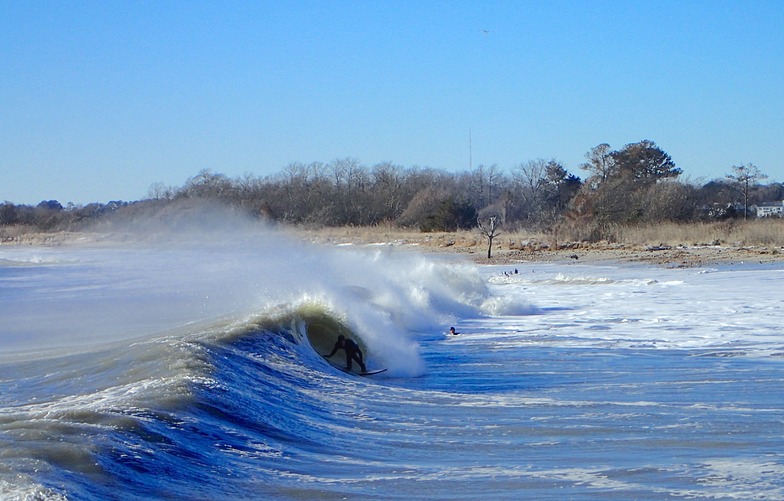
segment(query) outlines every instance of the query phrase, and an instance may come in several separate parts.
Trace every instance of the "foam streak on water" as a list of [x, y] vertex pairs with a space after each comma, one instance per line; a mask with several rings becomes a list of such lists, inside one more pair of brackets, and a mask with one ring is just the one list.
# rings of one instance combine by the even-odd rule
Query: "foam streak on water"
[[[0, 497], [7, 499], [471, 499], [784, 499], [784, 400], [780, 394], [784, 378], [784, 303], [776, 290], [784, 272], [776, 267], [678, 270], [633, 266], [529, 264], [487, 268], [395, 250], [325, 249], [291, 246], [280, 257], [281, 240], [261, 237], [227, 246], [140, 246], [2, 250], [0, 306], [7, 330], [0, 332]], [[387, 374], [364, 378], [345, 374], [320, 357], [339, 331], [356, 338], [364, 346], [369, 367], [389, 367]], [[452, 323], [462, 334], [445, 334]], [[59, 350], [36, 350], [41, 342]]]

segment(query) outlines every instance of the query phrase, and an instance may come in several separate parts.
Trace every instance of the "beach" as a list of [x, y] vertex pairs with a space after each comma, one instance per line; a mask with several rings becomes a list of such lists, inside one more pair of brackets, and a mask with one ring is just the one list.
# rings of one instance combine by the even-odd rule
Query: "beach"
[[760, 264], [784, 262], [784, 248], [776, 246], [746, 246], [708, 243], [682, 244], [651, 244], [567, 242], [552, 243], [542, 238], [519, 236], [502, 236], [496, 239], [489, 260], [487, 256], [487, 240], [477, 233], [468, 232], [446, 233], [433, 233], [365, 228], [334, 228], [317, 230], [298, 230], [297, 234], [314, 243], [344, 245], [378, 245], [387, 244], [415, 249], [422, 252], [461, 255], [478, 264], [498, 265], [524, 262], [645, 263], [667, 267], [689, 268], [713, 265]]

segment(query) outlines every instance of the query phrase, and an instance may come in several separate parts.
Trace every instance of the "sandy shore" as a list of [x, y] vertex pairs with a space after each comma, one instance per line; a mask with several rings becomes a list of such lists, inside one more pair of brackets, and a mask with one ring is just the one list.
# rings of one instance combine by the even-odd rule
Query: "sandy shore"
[[576, 249], [567, 249], [536, 251], [500, 251], [489, 260], [485, 255], [472, 257], [477, 262], [494, 262], [500, 264], [516, 262], [529, 262], [544, 261], [551, 262], [566, 261], [587, 263], [612, 262], [635, 262], [652, 264], [668, 267], [701, 267], [713, 265], [780, 263], [784, 264], [784, 250], [773, 251], [763, 248], [734, 248], [718, 246], [699, 246], [657, 247], [645, 248], [620, 245], [616, 247], [600, 246], [581, 247]]
[[479, 264], [509, 264], [529, 262], [556, 262], [607, 263], [618, 262], [645, 263], [668, 267], [698, 267], [714, 265], [784, 263], [784, 248], [759, 246], [737, 247], [718, 245], [643, 245], [571, 242], [559, 243], [556, 250], [553, 245], [534, 239], [498, 239], [492, 250], [492, 257], [488, 260], [486, 240], [477, 235], [466, 234], [434, 233], [366, 232], [349, 229], [334, 229], [303, 232], [307, 239], [316, 243], [368, 245], [375, 244], [385, 244], [397, 245], [425, 252], [445, 253], [462, 255]]
[[[450, 233], [423, 233], [395, 229], [373, 228], [329, 228], [316, 230], [294, 230], [292, 235], [310, 243], [325, 245], [392, 245], [427, 253], [440, 253], [461, 255], [479, 264], [509, 264], [529, 262], [552, 262], [611, 263], [616, 262], [645, 263], [669, 267], [699, 267], [715, 265], [784, 263], [784, 248], [773, 246], [755, 246], [739, 247], [706, 244], [684, 245], [644, 245], [573, 242], [562, 242], [555, 245], [536, 238], [510, 237], [499, 238], [494, 242], [491, 259], [487, 258], [487, 240], [477, 233], [470, 232]], [[0, 245], [30, 245], [53, 246], [92, 243], [117, 239], [105, 234], [59, 232], [55, 233], [31, 233], [4, 240]]]

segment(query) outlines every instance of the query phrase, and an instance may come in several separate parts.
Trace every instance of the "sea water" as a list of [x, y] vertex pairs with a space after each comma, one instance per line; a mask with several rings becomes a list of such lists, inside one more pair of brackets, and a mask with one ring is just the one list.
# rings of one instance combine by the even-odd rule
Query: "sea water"
[[[685, 269], [625, 264], [535, 263], [482, 267], [454, 257], [427, 256], [397, 246], [335, 247], [308, 245], [267, 230], [256, 233], [121, 238], [57, 247], [0, 247], [0, 498], [5, 499], [633, 499], [784, 499], [784, 360], [782, 266], [749, 264]], [[389, 369], [370, 378], [344, 373], [320, 356], [340, 331], [360, 341], [368, 367]]]

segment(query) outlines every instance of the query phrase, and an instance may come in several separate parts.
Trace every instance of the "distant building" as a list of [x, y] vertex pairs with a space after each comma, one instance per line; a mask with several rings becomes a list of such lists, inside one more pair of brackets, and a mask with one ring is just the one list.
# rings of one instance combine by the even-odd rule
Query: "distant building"
[[756, 205], [756, 217], [760, 218], [771, 217], [784, 217], [784, 201], [779, 202], [766, 202]]

